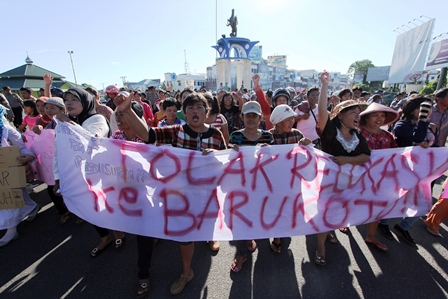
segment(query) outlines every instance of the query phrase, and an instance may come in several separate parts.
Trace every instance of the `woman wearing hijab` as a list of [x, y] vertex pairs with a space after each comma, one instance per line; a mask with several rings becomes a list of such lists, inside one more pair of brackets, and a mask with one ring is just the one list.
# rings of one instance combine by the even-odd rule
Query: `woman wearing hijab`
[[[97, 137], [108, 137], [110, 130], [108, 123], [105, 117], [97, 113], [95, 107], [95, 99], [90, 93], [80, 88], [72, 88], [63, 93], [64, 104], [65, 104], [68, 115], [62, 113], [57, 115], [57, 120], [64, 122], [69, 122], [73, 124], [81, 126], [93, 135]], [[106, 246], [111, 244], [112, 240], [107, 229], [95, 226], [95, 228], [101, 236], [101, 242], [94, 248], [90, 252], [91, 257], [96, 257], [103, 252]], [[59, 196], [59, 179], [57, 163], [57, 150], [55, 150], [55, 154], [53, 162], [53, 169], [55, 180], [54, 192]], [[114, 232], [116, 237], [115, 244], [117, 248], [121, 247], [124, 243], [125, 237], [123, 232]]]

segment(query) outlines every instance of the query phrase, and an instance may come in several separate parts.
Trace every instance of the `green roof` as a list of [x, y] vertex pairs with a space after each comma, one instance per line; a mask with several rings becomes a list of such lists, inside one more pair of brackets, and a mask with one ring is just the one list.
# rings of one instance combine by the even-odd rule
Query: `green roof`
[[4, 79], [4, 77], [15, 77], [38, 78], [42, 80], [43, 76], [48, 73], [49, 74], [55, 79], [60, 79], [66, 78], [61, 75], [56, 73], [55, 73], [43, 68], [33, 64], [28, 63], [0, 74], [0, 79]]

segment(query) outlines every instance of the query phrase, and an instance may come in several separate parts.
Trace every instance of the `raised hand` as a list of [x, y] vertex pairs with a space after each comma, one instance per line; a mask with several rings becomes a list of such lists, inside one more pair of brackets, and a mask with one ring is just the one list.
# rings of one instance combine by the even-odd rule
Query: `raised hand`
[[53, 79], [50, 74], [48, 74], [48, 73], [44, 75], [43, 78], [43, 79], [45, 83], [45, 85], [47, 85], [51, 86], [51, 85], [53, 81]]
[[134, 97], [134, 93], [132, 91], [127, 97], [127, 93], [121, 92], [115, 97], [114, 102], [114, 103], [122, 112], [129, 110], [131, 107], [132, 98]]
[[256, 74], [252, 77], [253, 83], [254, 81], [254, 86], [258, 86], [259, 84], [260, 76], [257, 74]]
[[324, 70], [321, 74], [320, 77], [320, 81], [321, 79], [322, 84], [328, 86], [328, 85], [330, 81], [330, 76], [328, 72]]

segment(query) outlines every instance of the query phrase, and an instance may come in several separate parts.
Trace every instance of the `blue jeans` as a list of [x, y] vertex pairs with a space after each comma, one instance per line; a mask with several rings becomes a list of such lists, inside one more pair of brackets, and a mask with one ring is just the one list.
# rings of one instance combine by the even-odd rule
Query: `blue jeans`
[[[403, 217], [399, 223], [398, 222], [398, 226], [404, 230], [409, 230], [412, 226], [419, 218], [420, 217]], [[384, 225], [388, 225], [390, 219], [383, 219], [379, 221], [379, 223]]]

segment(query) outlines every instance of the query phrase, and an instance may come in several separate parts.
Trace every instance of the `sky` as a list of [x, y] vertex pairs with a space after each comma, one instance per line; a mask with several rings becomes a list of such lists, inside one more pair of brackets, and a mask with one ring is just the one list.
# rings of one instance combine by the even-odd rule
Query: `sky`
[[263, 47], [263, 58], [272, 55], [287, 55], [287, 66], [291, 69], [301, 70], [310, 69], [347, 72], [350, 64], [358, 60], [370, 59], [375, 66], [386, 66], [391, 64], [397, 33], [393, 30], [404, 25], [412, 28], [432, 18], [436, 19], [433, 36], [445, 33], [441, 38], [448, 38], [447, 0], [377, 0], [373, 1], [355, 0], [190, 0], [89, 0], [65, 1], [43, 0], [35, 1], [13, 0], [1, 0], [0, 28], [4, 31], [0, 49], [0, 73], [24, 64], [27, 52], [34, 64], [62, 75], [69, 81], [75, 82], [68, 51], [73, 51], [72, 57], [78, 84], [87, 83], [100, 89], [111, 84], [122, 85], [122, 77], [126, 77], [126, 81], [137, 82], [146, 79], [164, 79], [164, 73], [184, 73], [185, 55], [191, 73], [206, 73], [206, 67], [215, 64], [216, 52], [212, 47], [223, 33], [229, 36], [231, 29], [225, 25], [233, 8], [238, 19], [238, 36], [259, 42]]

